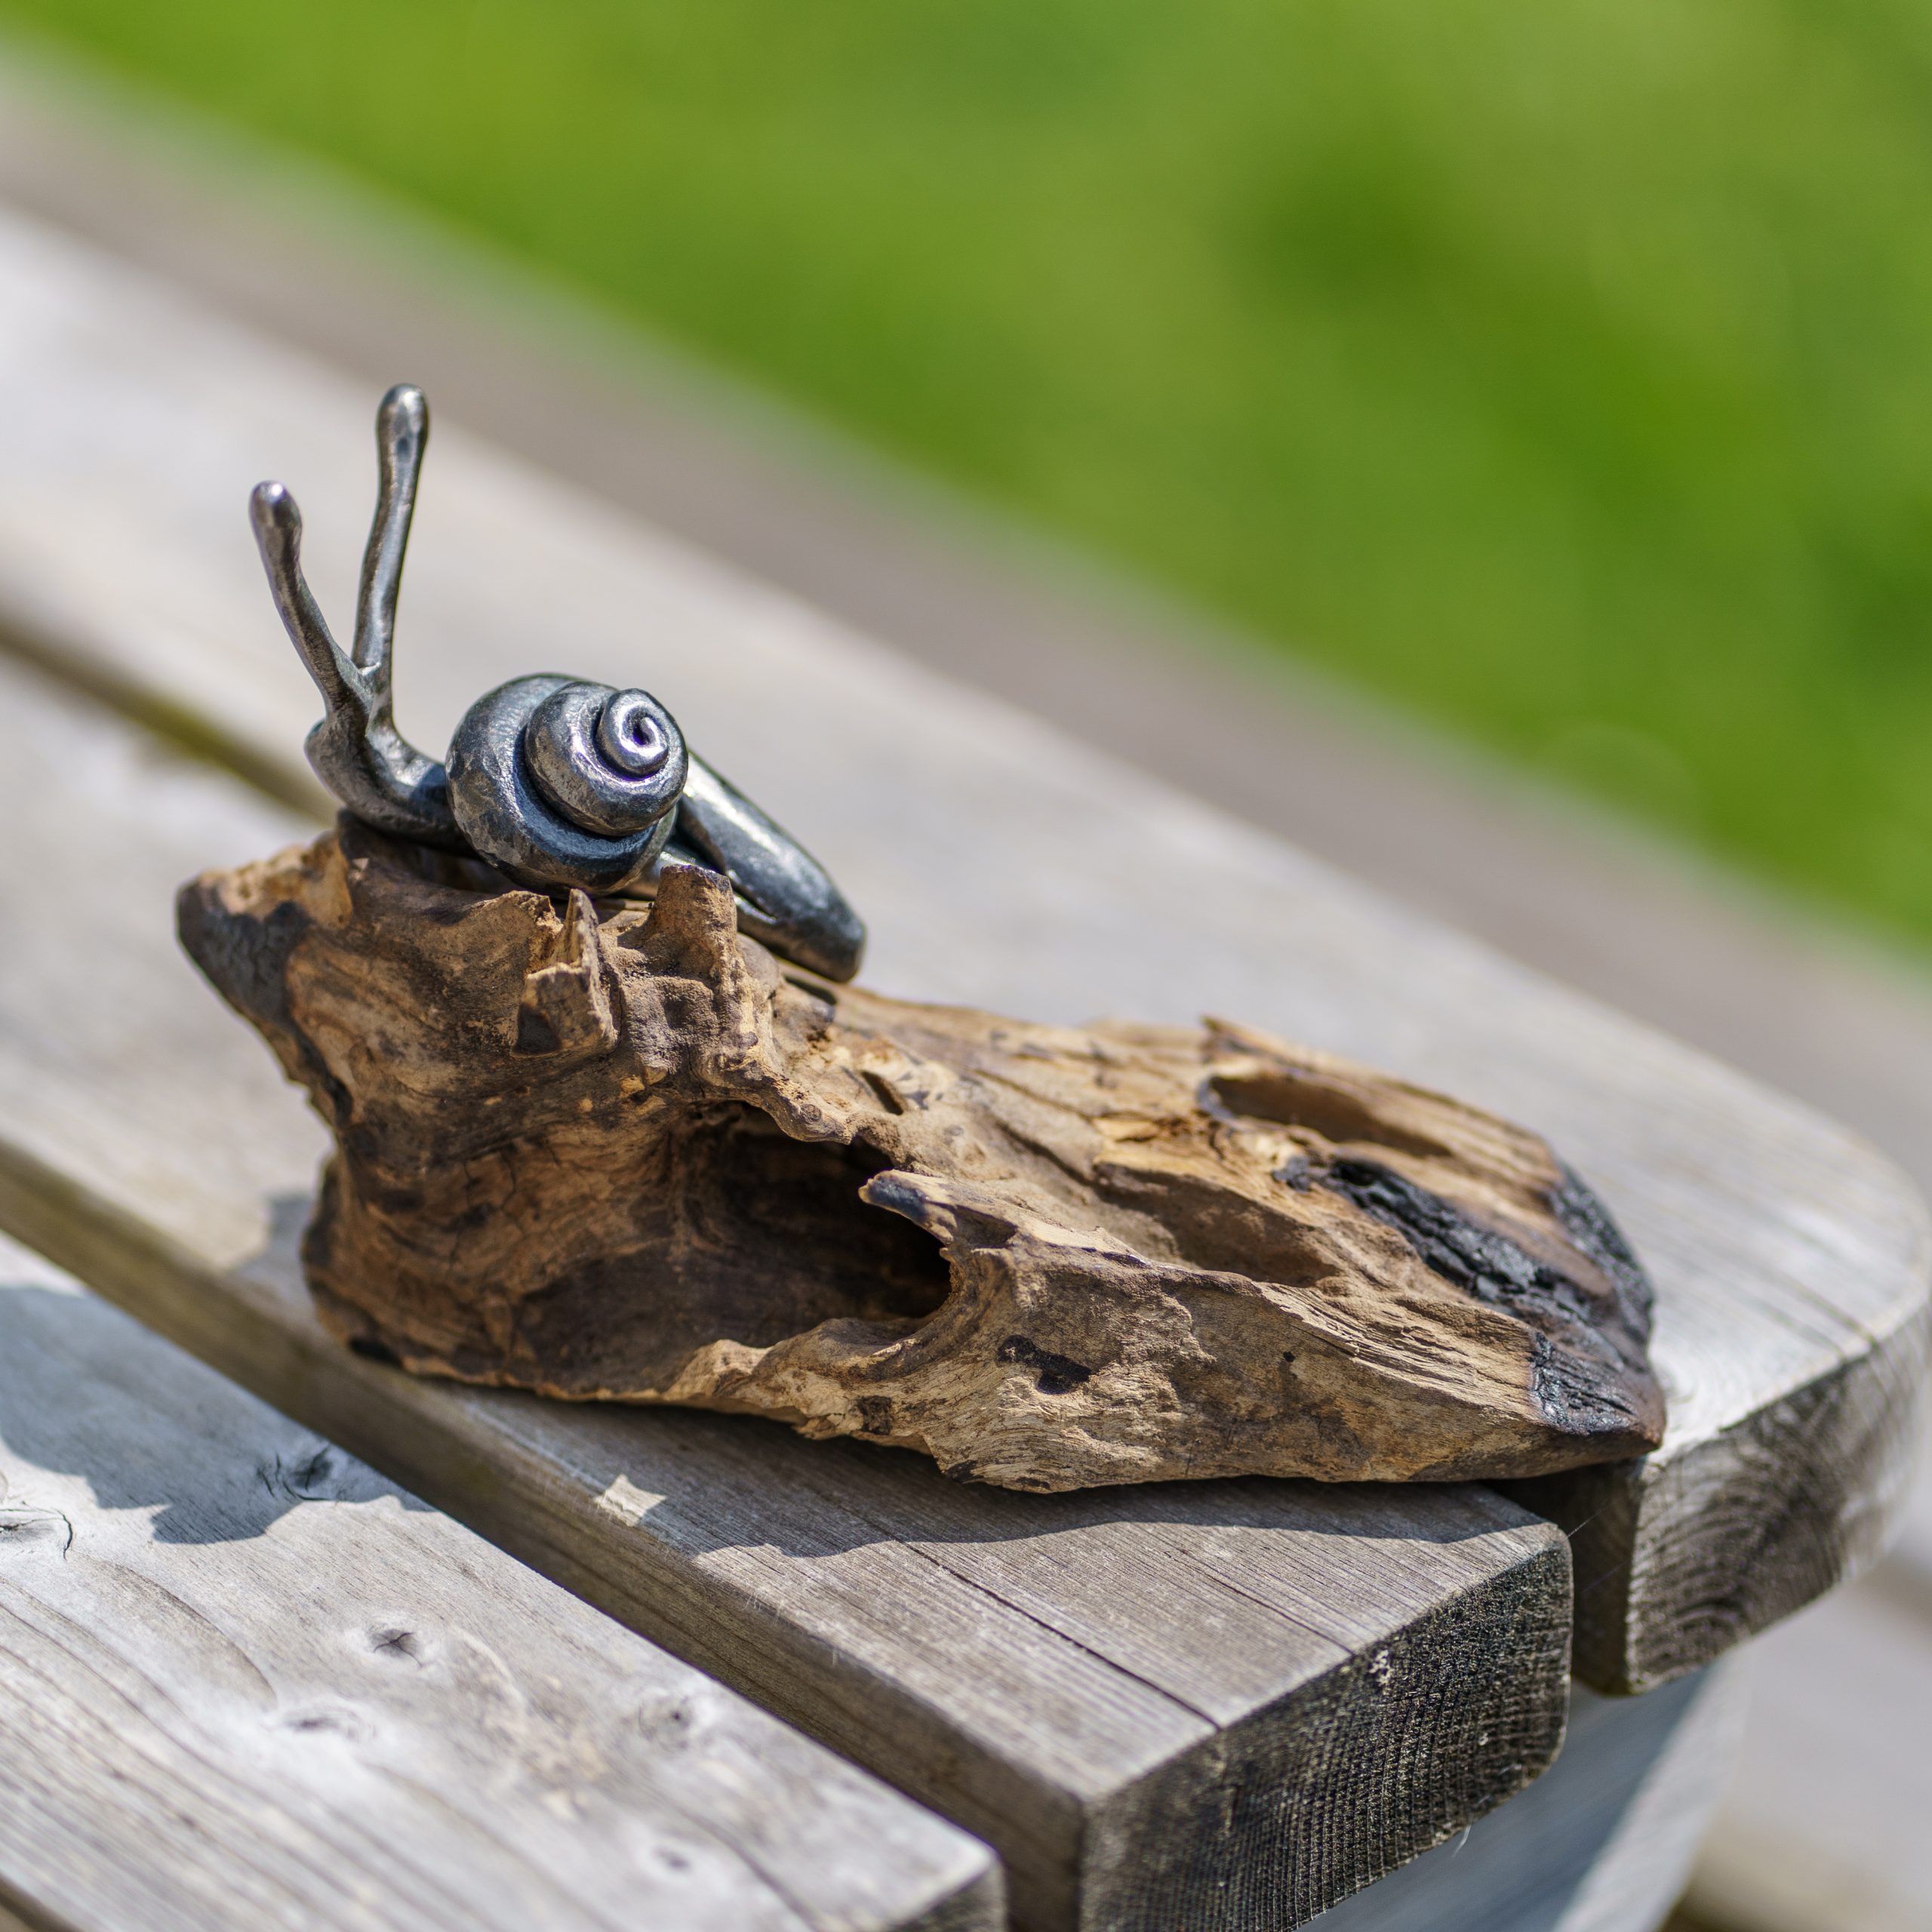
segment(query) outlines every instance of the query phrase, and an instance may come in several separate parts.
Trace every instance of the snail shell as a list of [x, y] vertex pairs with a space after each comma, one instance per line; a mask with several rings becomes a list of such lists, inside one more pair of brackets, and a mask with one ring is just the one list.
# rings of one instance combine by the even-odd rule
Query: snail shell
[[450, 801], [457, 827], [477, 853], [519, 884], [549, 892], [576, 886], [597, 894], [616, 894], [640, 881], [658, 859], [671, 835], [690, 766], [684, 738], [672, 716], [649, 694], [548, 674], [513, 679], [480, 698], [458, 726], [446, 762]]

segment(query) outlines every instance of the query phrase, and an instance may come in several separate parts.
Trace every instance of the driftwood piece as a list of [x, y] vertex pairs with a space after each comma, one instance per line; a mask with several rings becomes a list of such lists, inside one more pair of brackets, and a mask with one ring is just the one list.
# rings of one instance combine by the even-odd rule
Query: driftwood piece
[[1660, 1438], [1662, 1401], [1645, 1363], [1648, 1284], [1598, 1201], [1536, 1137], [1460, 1103], [1235, 1026], [1051, 1028], [891, 999], [789, 975], [736, 928], [729, 885], [695, 866], [669, 872], [654, 907], [611, 909], [506, 888], [472, 863], [390, 842], [349, 819], [309, 848], [192, 882], [179, 909], [187, 949], [308, 1091], [338, 1141], [304, 1252], [322, 1318], [343, 1339], [421, 1371], [565, 1397], [691, 1403], [924, 1451], [957, 1476], [1027, 1490], [1247, 1473], [1376, 1481], [1529, 1475], [1643, 1452]]

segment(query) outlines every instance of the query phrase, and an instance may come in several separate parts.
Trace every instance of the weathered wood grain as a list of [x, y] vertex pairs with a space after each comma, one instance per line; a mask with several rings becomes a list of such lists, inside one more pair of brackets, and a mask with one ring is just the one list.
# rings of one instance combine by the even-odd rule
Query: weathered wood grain
[[28, 1920], [91, 1932], [262, 1932], [263, 1927], [582, 1932], [650, 1923], [711, 1932], [992, 1931], [1004, 1921], [996, 1866], [985, 1847], [552, 1585], [8, 1243], [0, 1243], [0, 1893]]
[[86, 878], [97, 926], [85, 947], [51, 918], [32, 944], [0, 949], [0, 1221], [208, 1361], [528, 1560], [992, 1841], [1007, 1861], [1017, 1915], [1029, 1927], [1231, 1928], [1292, 1925], [1457, 1829], [1532, 1778], [1555, 1752], [1562, 1722], [1569, 1622], [1568, 1550], [1559, 1534], [1485, 1490], [1217, 1483], [1037, 1497], [968, 1488], [903, 1451], [804, 1441], [755, 1420], [577, 1405], [424, 1381], [346, 1349], [315, 1321], [294, 1254], [324, 1138], [312, 1115], [172, 944], [172, 890], [193, 861], [272, 848], [292, 829], [286, 817], [224, 776], [171, 761], [134, 728], [10, 666], [0, 666], [0, 823], [35, 823], [36, 838], [0, 845], [0, 902], [34, 931], [48, 878]]
[[[989, 701], [957, 690], [444, 428], [438, 429], [436, 489], [421, 510], [402, 614], [401, 718], [419, 740], [438, 743], [483, 688], [542, 666], [655, 687], [704, 753], [740, 776], [827, 861], [872, 924], [872, 982], [889, 991], [1075, 1023], [1106, 1011], [1186, 1024], [1213, 1011], [1377, 1065], [1519, 1119], [1564, 1149], [1629, 1234], [1660, 1290], [1654, 1352], [1671, 1405], [1664, 1447], [1620, 1473], [1541, 1487], [1536, 1503], [1588, 1537], [1579, 1669], [1599, 1687], [1640, 1689], [1715, 1655], [1858, 1564], [1882, 1539], [1903, 1429], [1872, 1424], [1916, 1378], [1924, 1346], [1927, 1247], [1922, 1208], [1893, 1169], [1847, 1134], [1740, 1077], [1352, 886], [1321, 866]], [[315, 795], [297, 753], [315, 703], [260, 590], [238, 503], [248, 481], [279, 474], [309, 506], [312, 569], [326, 601], [346, 603], [370, 490], [367, 396], [45, 231], [0, 221], [0, 602], [15, 637], [299, 798]], [[1822, 1403], [1842, 1425], [1809, 1438], [1793, 1425]]]
[[1057, 1028], [789, 977], [760, 943], [741, 934], [730, 880], [694, 865], [667, 868], [650, 908], [552, 900], [383, 837], [346, 814], [312, 844], [184, 883], [177, 906], [183, 948], [306, 1094], [335, 1143], [301, 1256], [320, 1318], [339, 1339], [421, 1372], [568, 1398], [688, 1403], [928, 1454], [950, 1478], [1042, 1493], [1152, 1480], [1260, 1475], [1352, 1481], [1523, 1477], [1641, 1453], [1660, 1439], [1663, 1401], [1644, 1360], [1651, 1293], [1603, 1210], [1537, 1138], [1451, 1099], [1235, 1026]]

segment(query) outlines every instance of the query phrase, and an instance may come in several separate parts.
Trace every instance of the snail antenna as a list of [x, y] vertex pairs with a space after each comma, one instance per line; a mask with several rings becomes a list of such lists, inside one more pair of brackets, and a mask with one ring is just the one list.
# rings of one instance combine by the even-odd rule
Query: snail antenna
[[303, 525], [300, 508], [284, 485], [265, 481], [251, 493], [251, 521], [276, 611], [331, 713], [368, 709], [366, 682], [336, 642], [308, 586], [300, 560]]
[[278, 481], [260, 484], [251, 496], [251, 518], [276, 610], [324, 700], [325, 717], [310, 734], [305, 749], [316, 774], [352, 814], [380, 832], [446, 848], [469, 851], [450, 806], [446, 772], [403, 739], [393, 723], [390, 657], [395, 604], [427, 425], [426, 406], [420, 392], [405, 384], [389, 392], [377, 416], [380, 474], [377, 512], [364, 562], [353, 657], [343, 651], [328, 629], [300, 568], [301, 515], [292, 495]]
[[396, 604], [429, 424], [426, 401], [420, 389], [407, 383], [394, 386], [383, 398], [376, 420], [380, 477], [377, 502], [362, 562], [354, 642], [354, 661], [378, 684], [386, 709]]

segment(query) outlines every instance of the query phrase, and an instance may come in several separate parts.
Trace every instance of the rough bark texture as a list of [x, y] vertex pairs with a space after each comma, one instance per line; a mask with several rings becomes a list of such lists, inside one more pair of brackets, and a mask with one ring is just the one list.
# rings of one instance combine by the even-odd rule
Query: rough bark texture
[[510, 889], [478, 868], [389, 843], [347, 820], [309, 848], [192, 882], [180, 901], [183, 943], [225, 997], [260, 1029], [337, 1136], [304, 1258], [321, 1318], [343, 1340], [419, 1370], [565, 1397], [691, 1403], [922, 1451], [956, 1476], [1031, 1490], [1251, 1472], [1339, 1480], [1511, 1478], [1643, 1453], [1660, 1438], [1663, 1401], [1646, 1363], [1649, 1287], [1601, 1204], [1537, 1137], [1452, 1100], [1232, 1025], [1053, 1028], [826, 986], [788, 973], [737, 931], [726, 882], [696, 868], [669, 873], [654, 906], [614, 909]]

